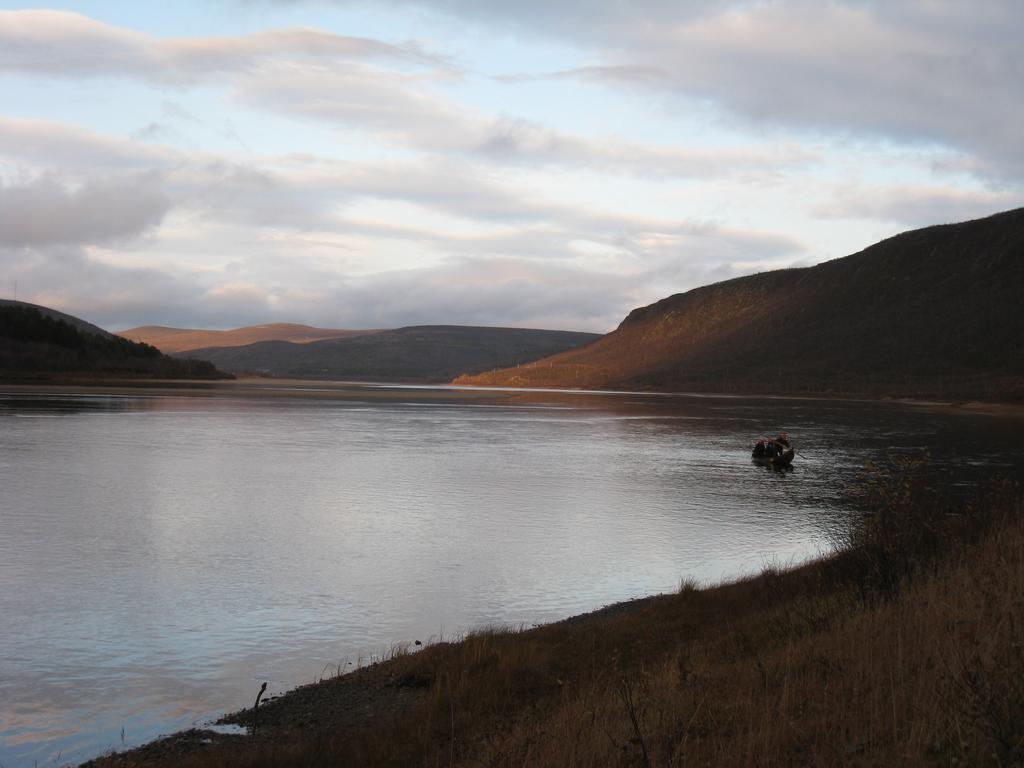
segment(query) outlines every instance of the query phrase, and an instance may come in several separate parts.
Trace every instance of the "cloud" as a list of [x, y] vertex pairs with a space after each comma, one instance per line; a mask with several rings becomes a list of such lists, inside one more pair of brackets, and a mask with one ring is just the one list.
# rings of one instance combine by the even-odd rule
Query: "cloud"
[[0, 159], [16, 165], [27, 165], [60, 170], [65, 173], [102, 169], [109, 172], [150, 169], [157, 167], [166, 167], [181, 160], [181, 154], [166, 148], [104, 135], [83, 128], [45, 120], [0, 116]]
[[[354, 163], [302, 155], [237, 158], [197, 152], [185, 153], [44, 122], [0, 119], [0, 152], [10, 167], [25, 166], [24, 174], [9, 175], [0, 188], [1, 247], [6, 260], [16, 258], [22, 291], [36, 290], [38, 299], [114, 328], [149, 323], [232, 326], [278, 319], [337, 324], [341, 307], [348, 325], [398, 325], [410, 322], [456, 322], [608, 329], [631, 307], [717, 278], [803, 258], [807, 248], [791, 237], [709, 221], [642, 216], [543, 195], [525, 177], [487, 172], [464, 161], [439, 158]], [[62, 175], [44, 163], [67, 156], [77, 158]], [[159, 237], [141, 238], [159, 227]]]
[[[1007, 2], [955, 3], [944, 0], [717, 2], [570, 0], [564, 3], [421, 0], [415, 4], [458, 19], [473, 33], [554, 37], [564, 69], [552, 72], [473, 73], [419, 47], [300, 28], [218, 37], [159, 37], [56, 11], [0, 12], [0, 75], [73, 79], [131, 80], [150, 89], [152, 114], [134, 115], [122, 138], [42, 120], [0, 116], [0, 257], [24, 293], [112, 328], [149, 323], [222, 327], [281, 320], [367, 327], [446, 322], [609, 330], [631, 308], [710, 281], [796, 263], [857, 241], [869, 219], [885, 229], [966, 218], [1013, 205], [1024, 162], [1017, 148], [1024, 111], [1016, 38], [1024, 10]], [[651, 119], [651, 129], [612, 135], [592, 126], [577, 132], [470, 104], [480, 86], [533, 100], [532, 79], [552, 81], [542, 99], [571, 98], [580, 80], [637, 96], [637, 120]], [[196, 139], [223, 145], [227, 120], [247, 127], [245, 151], [196, 150]], [[277, 154], [288, 126], [302, 126], [303, 154]], [[769, 230], [804, 226], [818, 239], [811, 245]], [[666, 135], [679, 125], [698, 145], [635, 138]], [[317, 157], [324, 135], [338, 136], [336, 158]], [[672, 117], [649, 113], [652, 96]], [[412, 3], [391, 0], [398, 13]]]
[[109, 76], [146, 80], [160, 84], [185, 85], [200, 82], [212, 74], [259, 70], [267, 59], [315, 60], [325, 62], [386, 59], [415, 66], [441, 66], [441, 60], [423, 53], [414, 46], [398, 46], [366, 38], [342, 36], [311, 29], [289, 29], [260, 32], [238, 37], [161, 38], [105, 24], [72, 12], [47, 10], [0, 11], [0, 71], [40, 74], [75, 78]]
[[[382, 225], [362, 233], [356, 224], [338, 236], [356, 244], [365, 236], [373, 249], [389, 238], [421, 238], [439, 252], [453, 254], [429, 266], [355, 274], [331, 260], [316, 259], [317, 246], [301, 242], [302, 235], [242, 246], [230, 230], [226, 246], [211, 233], [201, 231], [192, 235], [231, 262], [181, 262], [172, 267], [148, 267], [145, 248], [135, 254], [135, 266], [117, 251], [48, 244], [0, 249], [0, 256], [25, 298], [66, 311], [111, 329], [154, 323], [190, 327], [229, 327], [277, 321], [303, 322], [336, 327], [393, 327], [410, 324], [453, 323], [608, 331], [631, 309], [677, 291], [756, 269], [757, 260], [799, 257], [775, 238], [702, 225], [678, 228], [678, 234], [645, 233], [602, 239], [592, 234], [587, 242], [609, 251], [609, 259], [573, 258], [572, 250], [584, 236], [556, 226], [516, 229], [503, 236], [491, 233], [457, 238], [436, 231], [390, 230]], [[328, 251], [337, 251], [337, 240], [328, 243]], [[187, 241], [172, 247], [190, 249]]]
[[84, 319], [95, 318], [97, 324], [108, 329], [118, 329], [121, 318], [172, 317], [183, 320], [190, 308], [194, 308], [202, 290], [190, 277], [177, 276], [160, 269], [111, 265], [93, 257], [86, 248], [78, 246], [53, 245], [39, 248], [29, 247], [12, 249], [0, 246], [0, 262], [4, 263], [6, 274], [19, 281], [19, 298], [70, 313]]
[[[447, 221], [432, 220], [432, 231], [479, 225], [517, 228], [555, 224], [597, 237], [644, 231], [697, 232], [711, 225], [661, 221], [654, 217], [639, 217], [588, 207], [577, 202], [566, 203], [506, 174], [494, 174], [462, 160], [436, 157], [398, 161], [349, 162], [305, 157], [258, 158], [250, 164], [210, 157], [176, 169], [170, 180], [185, 205], [214, 217], [242, 223], [346, 231], [355, 223], [346, 210], [365, 201], [403, 202], [423, 209], [424, 215], [443, 214]], [[417, 229], [408, 221], [393, 223], [396, 231]], [[791, 246], [794, 240], [782, 238]]]
[[547, 165], [640, 175], [650, 178], [693, 178], [706, 179], [725, 176], [753, 176], [778, 171], [784, 168], [795, 169], [816, 163], [821, 160], [817, 153], [793, 143], [776, 146], [762, 144], [741, 149], [694, 149], [629, 141], [619, 137], [587, 138], [554, 130], [536, 122], [519, 119], [501, 118], [479, 126], [480, 137], [471, 143], [478, 152], [493, 159], [507, 163]]
[[935, 224], [956, 222], [984, 216], [1019, 205], [1020, 197], [1009, 192], [963, 189], [945, 187], [900, 185], [882, 188], [866, 189], [862, 187], [848, 186], [837, 189], [829, 199], [814, 206], [811, 212], [820, 217], [837, 219], [860, 218], [894, 222], [903, 225], [919, 227]]
[[614, 322], [621, 306], [630, 303], [629, 293], [613, 274], [513, 258], [485, 258], [481, 259], [458, 259], [432, 268], [369, 276], [352, 282], [344, 293], [344, 314], [353, 320], [358, 318], [373, 325], [410, 325], [442, 322], [469, 325], [523, 326], [574, 329], [606, 328]]
[[682, 25], [649, 28], [628, 43], [628, 50], [608, 52], [630, 56], [630, 63], [653, 67], [665, 73], [660, 85], [691, 97], [708, 98], [753, 121], [773, 123], [792, 128], [886, 137], [909, 143], [934, 142], [972, 152], [995, 163], [1012, 163], [1014, 173], [1024, 172], [1016, 141], [1024, 128], [1024, 72], [1014, 38], [1004, 31], [1024, 23], [1024, 9], [1017, 2], [985, 3], [976, 15], [956, 11], [952, 3], [924, 1], [896, 4], [795, 2], [760, 4]]
[[[667, 223], [593, 210], [547, 197], [541, 192], [524, 189], [505, 174], [496, 174], [466, 161], [439, 156], [399, 161], [351, 162], [328, 160], [309, 155], [234, 158], [203, 152], [185, 153], [128, 139], [120, 139], [48, 121], [0, 118], [0, 155], [11, 167], [33, 169], [50, 180], [44, 185], [47, 194], [69, 194], [56, 188], [58, 176], [66, 188], [94, 178], [121, 179], [124, 196], [132, 197], [131, 186], [147, 180], [140, 190], [140, 201], [146, 201], [156, 185], [161, 185], [172, 206], [190, 210], [210, 220], [254, 226], [304, 229], [343, 230], [348, 222], [344, 210], [366, 199], [408, 203], [468, 222], [513, 226], [558, 224], [595, 237], [644, 230], [663, 231]], [[26, 206], [33, 200], [45, 207], [42, 187], [34, 198], [23, 193]], [[46, 215], [42, 206], [36, 216]]]
[[0, 256], [22, 288], [18, 294], [29, 300], [74, 314], [111, 330], [152, 323], [188, 327], [232, 327], [283, 320], [300, 321], [332, 327], [396, 327], [404, 325], [445, 323], [563, 328], [608, 328], [632, 301], [628, 287], [613, 274], [522, 260], [500, 259], [455, 261], [430, 268], [405, 270], [355, 278], [321, 278], [310, 287], [271, 285], [200, 274], [118, 266], [99, 260], [80, 248], [56, 247], [40, 250], [6, 250], [0, 247]]
[[360, 64], [327, 66], [291, 65], [267, 68], [257, 77], [239, 77], [234, 84], [234, 96], [245, 104], [282, 114], [310, 118], [341, 127], [372, 132], [375, 137], [431, 154], [453, 155], [505, 165], [589, 168], [602, 171], [666, 178], [702, 178], [731, 175], [750, 175], [809, 165], [819, 160], [815, 153], [791, 143], [780, 146], [755, 145], [744, 149], [713, 149], [695, 150], [629, 141], [617, 136], [586, 137], [553, 129], [538, 122], [506, 116], [493, 117], [459, 105], [436, 90], [433, 75], [400, 73]]
[[[532, 36], [540, 35], [557, 39], [585, 40], [606, 38], [612, 31], [661, 22], [679, 22], [691, 19], [722, 6], [721, 0], [631, 0], [627, 3], [620, 0], [519, 0], [513, 3], [505, 0], [378, 0], [373, 5], [390, 5], [396, 7], [412, 7], [440, 13], [475, 23], [485, 23], [507, 31]], [[235, 0], [243, 5], [262, 6], [273, 4], [285, 6], [312, 5], [322, 2], [356, 8], [367, 7], [367, 0]]]
[[[236, 37], [157, 38], [127, 29], [110, 26], [73, 13], [52, 11], [0, 11], [0, 71], [75, 78], [114, 76], [163, 85], [207, 84], [217, 75], [239, 103], [287, 116], [313, 119], [342, 128], [367, 132], [375, 138], [422, 152], [457, 156], [504, 165], [580, 168], [664, 178], [696, 178], [763, 173], [806, 165], [819, 158], [792, 143], [779, 146], [754, 144], [748, 148], [690, 150], [674, 146], [639, 143], [616, 136], [582, 136], [556, 130], [535, 121], [505, 115], [493, 116], [457, 103], [442, 88], [458, 72], [442, 57], [426, 53], [413, 44], [398, 46], [376, 40], [340, 36], [309, 29], [271, 31]], [[136, 131], [137, 138], [158, 139], [169, 135], [167, 121], [151, 121]], [[166, 120], [181, 119], [172, 105], [165, 105]], [[608, 73], [598, 69], [597, 79]]]
[[[4, 216], [0, 254], [27, 296], [114, 329], [143, 324], [234, 326], [279, 320], [362, 327], [441, 322], [609, 330], [632, 307], [737, 271], [720, 263], [742, 262], [741, 271], [762, 262], [799, 258], [805, 248], [792, 238], [700, 221], [677, 221], [629, 215], [549, 199], [500, 175], [492, 176], [463, 162], [437, 159], [352, 164], [305, 155], [253, 158], [249, 164], [205, 153], [154, 152], [146, 145], [46, 123], [0, 120], [0, 135], [31, 140], [6, 145], [9, 162], [34, 164], [65, 153], [78, 155], [78, 165], [62, 177], [49, 170], [0, 187], [0, 217]], [[374, 271], [373, 265], [389, 247], [403, 253], [429, 253], [428, 266]], [[161, 224], [161, 237], [122, 248], [117, 242], [139, 237]], [[380, 215], [368, 217], [364, 201], [377, 201]]]
[[258, 77], [237, 78], [234, 87], [235, 96], [244, 103], [287, 114], [301, 116], [372, 131], [393, 141], [436, 148], [456, 147], [463, 143], [473, 119], [472, 114], [439, 95], [429, 92], [430, 78], [356, 63], [331, 65], [290, 63], [266, 64]]
[[240, 310], [244, 313], [255, 311], [260, 312], [266, 312], [270, 307], [270, 295], [265, 288], [250, 282], [229, 282], [216, 284], [204, 293], [202, 299], [207, 302], [225, 312], [236, 312]]
[[207, 222], [248, 227], [310, 229], [332, 227], [332, 209], [344, 203], [345, 195], [315, 183], [306, 183], [276, 168], [272, 162], [246, 164], [228, 159], [202, 156], [175, 170], [169, 179], [179, 207], [198, 215]]
[[0, 181], [0, 247], [17, 247], [62, 244], [99, 244], [136, 237], [158, 226], [169, 209], [170, 202], [162, 187], [160, 178], [154, 174], [89, 179], [71, 188], [53, 176], [45, 175], [23, 183], [5, 184]]
[[[592, 0], [555, 3], [532, 0], [516, 3], [469, 0], [392, 0], [392, 5], [413, 6], [528, 36], [538, 35], [574, 46], [591, 60], [574, 69], [549, 73], [503, 73], [507, 81], [538, 76], [559, 79], [573, 77], [616, 87], [651, 87], [677, 96], [680, 109], [696, 103], [713, 105], [753, 125], [768, 125], [786, 130], [887, 139], [910, 144], [938, 144], [976, 157], [975, 169], [991, 178], [1024, 179], [1024, 155], [1019, 150], [1019, 138], [1024, 132], [1024, 60], [1019, 54], [1019, 31], [1024, 23], [1024, 7], [1016, 0], [986, 0], [974, 4], [949, 0], [907, 0], [898, 4], [873, 0], [838, 0], [826, 3], [803, 0], [699, 2]], [[358, 1], [336, 0], [337, 4], [359, 6]]]
[[[619, 88], [654, 88], [677, 96], [679, 109], [709, 104], [749, 123], [804, 133], [883, 138], [911, 144], [943, 146], [969, 155], [962, 165], [991, 178], [1024, 179], [1024, 157], [1017, 148], [1024, 129], [1024, 61], [1018, 56], [1016, 33], [1024, 20], [1024, 8], [1014, 0], [990, 0], [965, 6], [952, 0], [909, 0], [905, 2], [781, 0], [777, 2], [683, 3], [655, 0], [626, 4], [613, 0], [505, 3], [470, 0], [392, 0], [391, 6], [418, 6], [455, 17], [570, 41], [589, 62], [555, 73], [499, 73], [507, 82], [528, 77], [578, 78]], [[62, 11], [0, 11], [0, 71], [68, 77], [114, 76], [181, 86], [204, 83], [220, 74], [240, 102], [269, 110], [369, 132], [378, 138], [424, 152], [457, 154], [500, 164], [594, 168], [619, 173], [697, 178], [797, 167], [817, 160], [792, 140], [779, 147], [759, 140], [746, 149], [696, 151], [633, 142], [614, 136], [577, 136], [513, 116], [484, 114], [451, 100], [442, 87], [452, 76], [468, 77], [445, 58], [417, 47], [308, 29], [282, 29], [231, 37], [159, 38]]]
[[559, 262], [566, 266], [585, 263], [600, 264], [630, 280], [664, 264], [689, 264], [697, 275], [723, 261], [754, 265], [770, 265], [780, 261], [791, 262], [806, 255], [806, 246], [796, 239], [766, 232], [737, 230], [716, 224], [693, 222], [677, 222], [567, 211], [564, 217], [552, 216], [549, 221], [463, 233], [432, 229], [395, 222], [369, 221], [346, 217], [338, 227], [350, 237], [364, 236], [375, 239], [394, 239], [429, 245], [439, 252], [463, 258], [523, 257], [546, 263]]

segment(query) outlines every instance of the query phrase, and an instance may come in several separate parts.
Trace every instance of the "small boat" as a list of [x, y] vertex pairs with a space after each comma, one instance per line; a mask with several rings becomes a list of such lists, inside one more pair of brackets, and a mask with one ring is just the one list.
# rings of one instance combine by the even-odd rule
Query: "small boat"
[[784, 468], [790, 466], [795, 455], [795, 449], [788, 446], [783, 447], [771, 440], [760, 440], [754, 447], [752, 454], [752, 461], [759, 465], [777, 468]]

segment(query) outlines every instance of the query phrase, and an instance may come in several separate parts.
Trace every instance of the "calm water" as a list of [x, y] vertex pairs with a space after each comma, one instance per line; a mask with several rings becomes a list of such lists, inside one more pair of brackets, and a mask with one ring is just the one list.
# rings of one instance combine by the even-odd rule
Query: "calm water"
[[[866, 403], [578, 394], [496, 395], [470, 401], [414, 390], [383, 398], [370, 387], [345, 399], [271, 398], [40, 396], [0, 393], [0, 759], [4, 767], [71, 763], [251, 704], [261, 680], [282, 691], [384, 654], [397, 644], [450, 636], [481, 625], [544, 623], [632, 597], [676, 589], [682, 575], [712, 581], [825, 550], [829, 526], [847, 512], [846, 492], [868, 458], [929, 448], [937, 462], [960, 466], [956, 481], [966, 486], [997, 471], [1016, 474], [1018, 422], [987, 417]], [[754, 437], [788, 428], [802, 453], [793, 472], [779, 473], [751, 465], [748, 448]]]

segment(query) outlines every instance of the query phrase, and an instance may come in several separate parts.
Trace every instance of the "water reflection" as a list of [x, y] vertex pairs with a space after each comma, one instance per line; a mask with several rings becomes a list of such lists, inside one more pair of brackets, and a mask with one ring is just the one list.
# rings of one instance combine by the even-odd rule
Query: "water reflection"
[[[546, 622], [630, 597], [674, 589], [683, 575], [711, 580], [814, 554], [826, 546], [828, 530], [847, 508], [845, 493], [867, 459], [928, 448], [938, 464], [957, 467], [956, 482], [971, 485], [994, 470], [1015, 471], [1013, 425], [994, 419], [882, 404], [564, 393], [407, 393], [350, 388], [343, 399], [317, 399], [292, 386], [286, 398], [0, 396], [0, 613], [7, 623], [0, 637], [0, 762], [7, 766], [88, 756], [123, 743], [128, 745], [251, 702], [261, 680], [271, 680], [270, 693], [314, 680], [327, 665], [344, 667], [386, 652], [396, 642], [445, 636], [482, 624]], [[801, 453], [793, 473], [775, 473], [749, 463], [751, 441], [785, 428]]]

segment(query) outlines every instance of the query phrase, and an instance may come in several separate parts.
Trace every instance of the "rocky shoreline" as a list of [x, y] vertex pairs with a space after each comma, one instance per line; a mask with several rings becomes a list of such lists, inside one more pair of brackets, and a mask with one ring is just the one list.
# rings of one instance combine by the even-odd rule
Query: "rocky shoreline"
[[[244, 732], [228, 733], [208, 727], [196, 727], [160, 737], [139, 747], [96, 757], [82, 764], [81, 768], [118, 768], [122, 766], [154, 764], [166, 765], [169, 761], [235, 743], [242, 744], [285, 745], [315, 737], [320, 734], [357, 729], [404, 715], [423, 697], [433, 684], [432, 678], [404, 670], [388, 659], [351, 672], [298, 687], [260, 703], [257, 718], [254, 706], [222, 715], [213, 726], [239, 726]], [[657, 609], [660, 603], [673, 600], [674, 596], [654, 595], [611, 604], [591, 612], [576, 615], [547, 626], [577, 626], [593, 624], [643, 610]], [[452, 646], [448, 641], [435, 646]]]
[[233, 743], [285, 744], [322, 733], [363, 727], [372, 722], [399, 716], [417, 702], [429, 684], [411, 677], [396, 677], [389, 673], [387, 662], [380, 663], [337, 677], [302, 686], [260, 704], [257, 719], [252, 707], [227, 714], [217, 720], [214, 726], [242, 726], [244, 732], [226, 733], [212, 728], [196, 727], [162, 737], [140, 747], [97, 757], [82, 764], [83, 768], [97, 768], [154, 763], [166, 764], [176, 758]]

